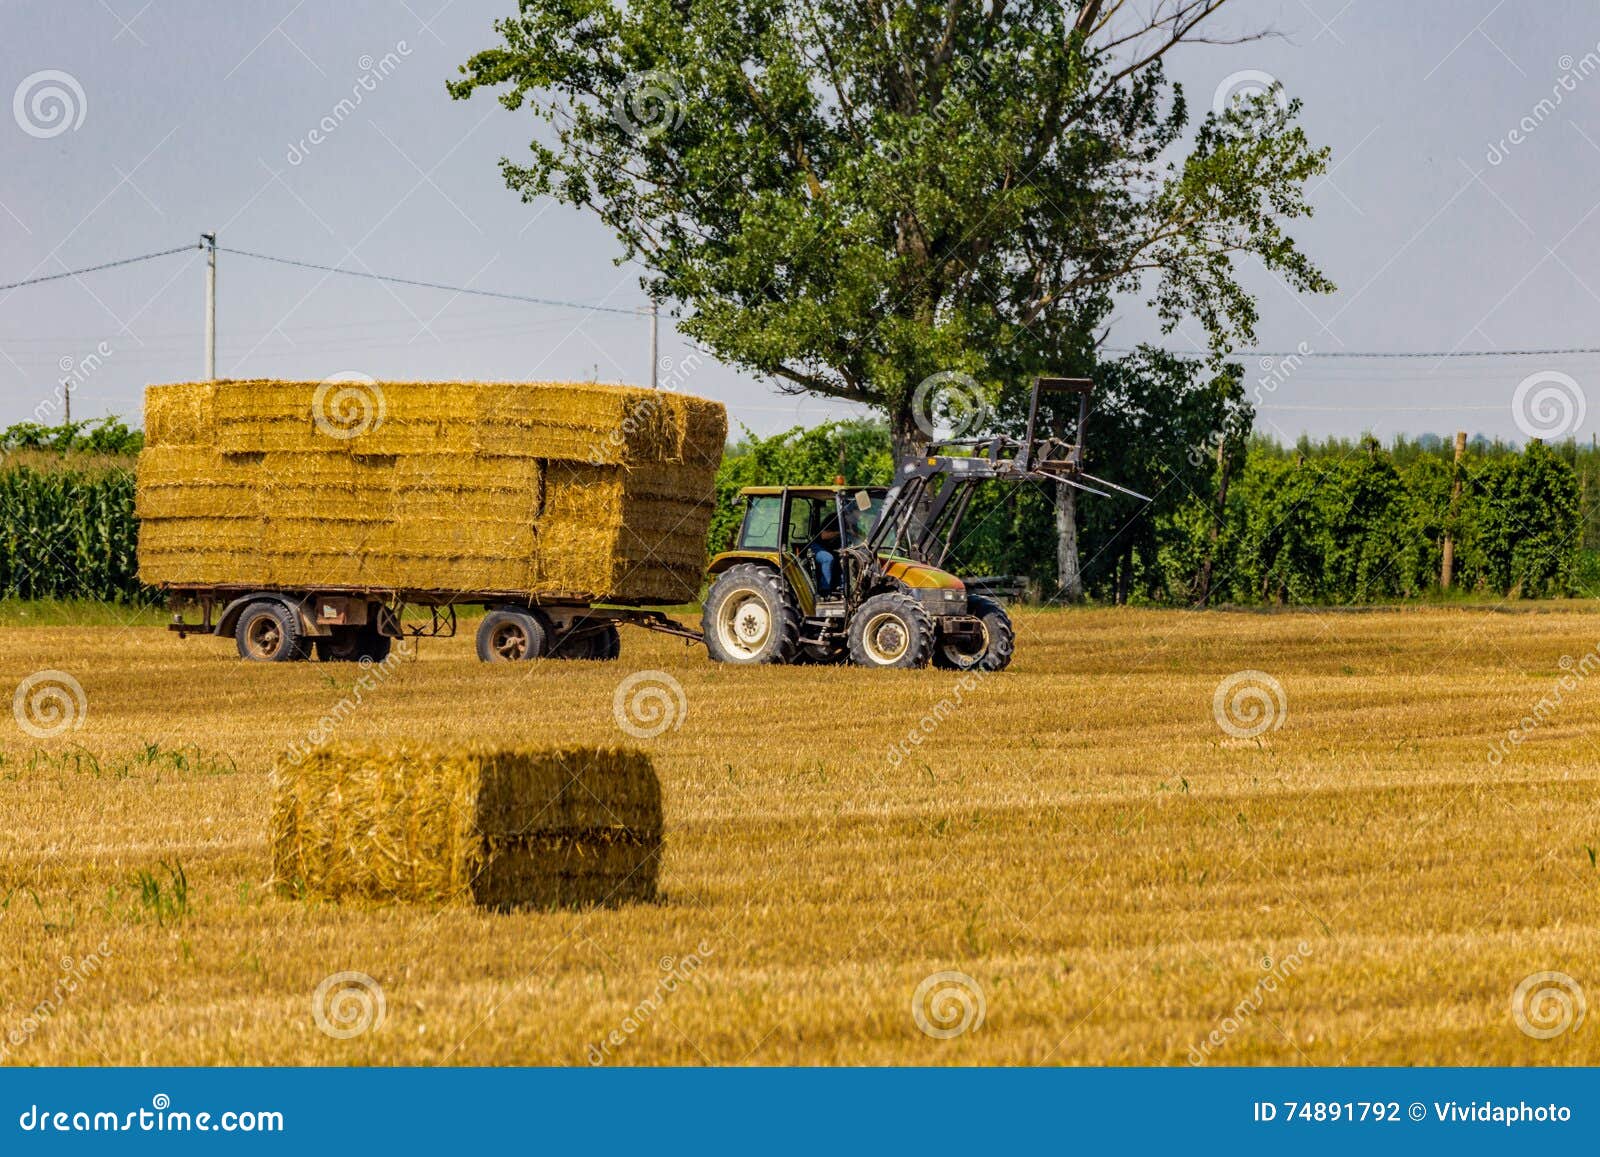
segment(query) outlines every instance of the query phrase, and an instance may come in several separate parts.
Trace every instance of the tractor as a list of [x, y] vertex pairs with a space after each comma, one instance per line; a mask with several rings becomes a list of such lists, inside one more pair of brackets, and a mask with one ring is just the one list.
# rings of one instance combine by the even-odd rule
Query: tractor
[[[961, 579], [944, 569], [976, 487], [986, 481], [1060, 483], [1107, 498], [1105, 487], [1147, 501], [1144, 495], [1085, 473], [1082, 462], [1092, 383], [1084, 379], [1037, 378], [1031, 394], [1026, 435], [1020, 440], [1006, 436], [933, 442], [922, 459], [904, 464], [892, 487], [806, 486], [752, 487], [741, 490], [742, 517], [728, 549], [712, 558], [708, 570], [711, 582], [702, 617], [703, 640], [712, 659], [735, 664], [849, 662], [868, 667], [1002, 670], [1011, 661], [1015, 634], [1004, 606], [983, 594], [969, 593]], [[1074, 393], [1079, 401], [1074, 441], [1037, 434], [1041, 395]]]

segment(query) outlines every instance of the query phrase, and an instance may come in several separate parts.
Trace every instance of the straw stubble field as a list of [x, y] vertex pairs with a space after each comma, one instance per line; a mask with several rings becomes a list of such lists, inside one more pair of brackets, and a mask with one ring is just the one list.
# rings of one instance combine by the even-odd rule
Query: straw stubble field
[[[1471, 609], [1260, 615], [1098, 611], [1021, 613], [1015, 667], [966, 685], [952, 672], [873, 672], [840, 668], [726, 669], [670, 639], [629, 633], [621, 662], [480, 666], [467, 638], [425, 646], [342, 711], [359, 668], [331, 665], [241, 666], [226, 643], [109, 627], [8, 629], [0, 643], [6, 688], [45, 668], [73, 673], [88, 702], [81, 730], [41, 741], [6, 720], [0, 778], [5, 903], [0, 928], [4, 1063], [1192, 1063], [1596, 1062], [1600, 1026], [1577, 1017], [1576, 994], [1600, 995], [1598, 679], [1591, 676], [1600, 612], [1567, 605], [1506, 614]], [[661, 778], [667, 829], [656, 904], [517, 913], [296, 899], [269, 890], [269, 767], [332, 712], [341, 742], [639, 745]], [[1278, 681], [1287, 707], [1261, 735], [1242, 739], [1218, 726], [1212, 698], [1224, 677], [1251, 669]], [[620, 680], [641, 669], [661, 688], [674, 725], [650, 740], [622, 734], [612, 704]], [[1489, 746], [1526, 716], [1534, 724], [1497, 764]], [[1514, 1015], [1518, 983], [1550, 971], [1571, 979], [1542, 982]], [[1565, 672], [1573, 686], [1533, 719]]]

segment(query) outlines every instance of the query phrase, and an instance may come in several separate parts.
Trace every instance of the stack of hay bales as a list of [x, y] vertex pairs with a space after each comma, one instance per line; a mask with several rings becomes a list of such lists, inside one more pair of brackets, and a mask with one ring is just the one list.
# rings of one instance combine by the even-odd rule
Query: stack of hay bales
[[603, 748], [572, 748], [544, 751], [442, 750], [408, 746], [386, 748], [339, 744], [316, 750], [297, 766], [277, 768], [271, 835], [275, 879], [280, 887], [313, 896], [429, 902], [470, 902], [496, 909], [621, 903], [656, 899], [663, 821], [659, 781], [648, 758], [640, 752]]
[[146, 398], [146, 446], [139, 465], [140, 575], [146, 584], [528, 593], [572, 600], [670, 604], [693, 600], [701, 582], [716, 470], [727, 431], [721, 404], [681, 394], [591, 383], [427, 383], [226, 381], [149, 387]]

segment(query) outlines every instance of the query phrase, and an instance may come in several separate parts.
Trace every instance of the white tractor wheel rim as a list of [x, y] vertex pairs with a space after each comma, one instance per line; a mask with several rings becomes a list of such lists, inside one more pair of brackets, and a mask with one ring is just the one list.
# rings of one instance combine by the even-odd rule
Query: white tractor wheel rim
[[735, 594], [725, 601], [718, 623], [720, 639], [728, 651], [747, 657], [754, 656], [762, 650], [771, 633], [772, 619], [764, 599], [755, 592], [743, 591]]
[[882, 612], [869, 620], [863, 633], [863, 646], [873, 662], [882, 665], [891, 665], [905, 655], [910, 643], [910, 630], [898, 615], [891, 612]]

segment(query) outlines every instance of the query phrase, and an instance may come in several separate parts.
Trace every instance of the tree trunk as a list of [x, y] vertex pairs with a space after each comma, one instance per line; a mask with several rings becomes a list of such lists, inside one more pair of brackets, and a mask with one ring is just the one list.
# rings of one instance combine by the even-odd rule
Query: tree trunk
[[1056, 487], [1055, 508], [1057, 537], [1058, 584], [1061, 595], [1068, 602], [1077, 603], [1083, 600], [1084, 594], [1080, 568], [1078, 530], [1076, 523], [1076, 488], [1058, 482]]
[[921, 459], [930, 440], [928, 435], [916, 422], [910, 406], [909, 395], [891, 417], [890, 427], [892, 450], [895, 464], [896, 480], [900, 477], [906, 464]]

